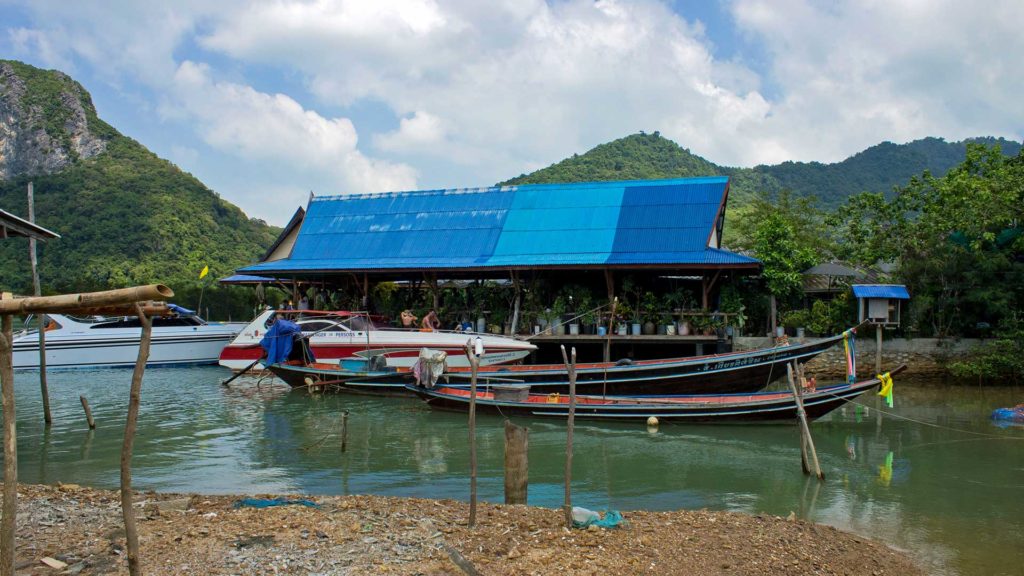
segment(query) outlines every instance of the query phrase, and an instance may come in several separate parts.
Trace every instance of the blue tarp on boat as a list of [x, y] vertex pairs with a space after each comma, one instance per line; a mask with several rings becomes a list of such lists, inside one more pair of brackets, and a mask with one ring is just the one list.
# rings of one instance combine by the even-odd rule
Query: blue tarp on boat
[[295, 335], [301, 334], [301, 329], [296, 323], [282, 319], [278, 319], [265, 334], [260, 343], [265, 352], [265, 364], [268, 365], [282, 362], [288, 359], [293, 347], [293, 342]]

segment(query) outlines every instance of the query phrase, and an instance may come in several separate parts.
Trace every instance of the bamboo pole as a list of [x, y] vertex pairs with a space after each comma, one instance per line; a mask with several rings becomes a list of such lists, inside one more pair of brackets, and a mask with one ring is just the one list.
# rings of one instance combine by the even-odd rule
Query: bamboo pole
[[[43, 314], [40, 318], [40, 326], [38, 331], [39, 353], [39, 365], [40, 387], [43, 405], [44, 421], [46, 426], [52, 425], [52, 417], [50, 407], [46, 370], [46, 341], [44, 328], [47, 322], [47, 317]], [[35, 236], [29, 235], [29, 243], [30, 259], [33, 283], [33, 294], [37, 297], [41, 296], [41, 286], [39, 278], [37, 256], [37, 242]], [[34, 194], [33, 183], [29, 181], [27, 192], [28, 212], [29, 222], [34, 224]]]
[[[806, 449], [809, 453], [814, 467], [815, 474], [819, 480], [824, 481], [825, 477], [821, 469], [811, 435], [804, 407], [800, 390], [796, 383], [792, 364], [787, 364], [787, 371], [788, 381], [794, 396], [801, 432], [801, 446], [803, 451], [806, 443]], [[807, 467], [805, 463], [805, 471], [807, 471]]]
[[164, 285], [156, 284], [105, 291], [42, 297], [32, 297], [0, 300], [0, 314], [56, 313], [73, 311], [78, 312], [88, 309], [95, 309], [132, 306], [136, 303], [151, 300], [164, 300], [175, 295], [171, 289]]
[[95, 429], [95, 423], [87, 400], [84, 395], [80, 395], [80, 400], [84, 410], [89, 428], [91, 429]]
[[470, 399], [468, 423], [470, 440], [470, 505], [469, 528], [475, 528], [477, 503], [477, 467], [475, 426], [476, 428], [476, 410], [477, 378], [479, 359], [475, 354], [472, 338], [466, 343], [466, 351], [471, 367], [471, 380]]
[[131, 473], [131, 461], [134, 438], [136, 430], [140, 400], [142, 380], [150, 349], [152, 330], [152, 319], [146, 316], [142, 307], [137, 305], [137, 314], [142, 326], [142, 332], [137, 360], [131, 381], [130, 398], [121, 456], [121, 504], [125, 527], [129, 572], [131, 576], [138, 576], [142, 574], [139, 557], [138, 538], [132, 504]]
[[575, 347], [572, 348], [571, 359], [567, 357], [564, 345], [562, 345], [561, 350], [564, 362], [566, 366], [569, 380], [569, 408], [567, 428], [567, 441], [566, 450], [565, 473], [564, 503], [563, 508], [567, 528], [572, 528], [573, 519], [572, 514], [571, 487], [573, 448], [574, 419], [576, 403], [575, 385], [576, 381], [576, 352]]
[[[0, 316], [0, 383], [4, 424], [3, 438], [4, 446], [4, 458], [2, 518], [0, 522], [0, 576], [13, 576], [15, 572], [15, 525], [17, 510], [17, 461], [16, 422], [13, 375], [13, 341], [12, 318], [8, 313]], [[4, 302], [10, 295], [6, 293], [0, 296], [0, 302]]]

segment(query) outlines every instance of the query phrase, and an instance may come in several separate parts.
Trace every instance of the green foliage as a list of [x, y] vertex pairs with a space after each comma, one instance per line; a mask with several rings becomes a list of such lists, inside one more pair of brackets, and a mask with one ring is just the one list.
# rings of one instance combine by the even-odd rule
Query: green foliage
[[563, 182], [605, 181], [706, 176], [722, 174], [722, 170], [713, 164], [693, 154], [655, 132], [649, 135], [642, 133], [629, 136], [596, 147], [583, 155], [576, 155], [546, 168], [508, 180], [503, 185]]
[[[979, 321], [994, 325], [1020, 309], [1024, 301], [1024, 243], [1021, 239], [1021, 223], [1024, 218], [1024, 153], [1009, 159], [997, 149], [971, 145], [964, 162], [940, 178], [925, 174], [899, 190], [897, 196], [886, 204], [875, 209], [867, 227], [883, 233], [886, 249], [876, 248], [876, 254], [893, 256], [899, 262], [899, 275], [908, 286], [913, 297], [911, 312], [912, 326], [923, 333], [937, 335], [970, 334]], [[874, 245], [881, 247], [883, 243], [875, 240]]]
[[764, 194], [755, 199], [743, 216], [736, 222], [736, 226], [743, 238], [739, 243], [740, 247], [748, 250], [764, 263], [763, 276], [769, 292], [784, 300], [798, 295], [802, 286], [802, 271], [818, 263], [826, 253], [821, 241], [822, 231], [821, 216], [814, 206], [813, 198], [797, 198], [787, 192], [782, 192], [774, 197]]
[[966, 378], [977, 378], [979, 383], [990, 382], [1003, 383], [1016, 385], [1024, 381], [1024, 323], [1016, 313], [1006, 317], [999, 326], [997, 339], [988, 343], [980, 350], [965, 360], [954, 362], [950, 365], [951, 372], [956, 376]]
[[[109, 142], [107, 151], [93, 158], [81, 160], [59, 173], [34, 178], [36, 222], [60, 234], [61, 238], [39, 244], [41, 282], [45, 293], [63, 293], [98, 290], [158, 282], [172, 286], [183, 305], [197, 304], [181, 298], [186, 291], [200, 289], [199, 271], [206, 265], [210, 267], [205, 298], [216, 315], [224, 313], [211, 293], [219, 290], [209, 279], [231, 274], [237, 268], [255, 261], [276, 237], [278, 230], [260, 221], [248, 219], [239, 209], [223, 200], [198, 181], [126, 137], [116, 136]], [[0, 244], [0, 283], [4, 289], [25, 294], [32, 291], [27, 242], [16, 238]], [[27, 177], [0, 182], [0, 204], [15, 214], [27, 214], [26, 193]]]

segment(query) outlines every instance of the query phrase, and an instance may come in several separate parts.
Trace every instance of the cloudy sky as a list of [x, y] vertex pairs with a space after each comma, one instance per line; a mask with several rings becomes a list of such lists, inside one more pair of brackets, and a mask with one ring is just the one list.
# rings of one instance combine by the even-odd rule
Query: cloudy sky
[[282, 0], [266, 1], [0, 0], [0, 56], [68, 72], [89, 90], [102, 117], [161, 156], [168, 158], [253, 216], [281, 226], [312, 191], [320, 194], [489, 185], [637, 131], [657, 131], [717, 164], [747, 166], [791, 160], [835, 162], [881, 141], [905, 142], [930, 135], [953, 140], [986, 134], [1020, 140], [1024, 134], [1024, 1], [992, 0], [979, 4], [957, 0], [551, 0]]

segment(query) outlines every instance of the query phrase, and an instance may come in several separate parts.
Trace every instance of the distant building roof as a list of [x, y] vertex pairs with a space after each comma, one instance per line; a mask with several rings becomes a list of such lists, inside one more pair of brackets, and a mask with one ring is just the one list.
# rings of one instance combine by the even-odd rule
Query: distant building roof
[[61, 237], [58, 234], [28, 221], [3, 210], [0, 210], [0, 238], [6, 238], [15, 236], [36, 238], [40, 240], [44, 240]]
[[494, 269], [521, 267], [562, 268], [585, 266], [620, 267], [760, 268], [760, 261], [719, 248], [729, 185], [727, 176], [663, 180], [534, 185], [318, 197], [311, 199], [289, 257], [239, 269], [240, 274], [352, 271]]
[[851, 286], [854, 296], [858, 298], [885, 298], [909, 300], [910, 296], [905, 285], [883, 284], [858, 284]]

